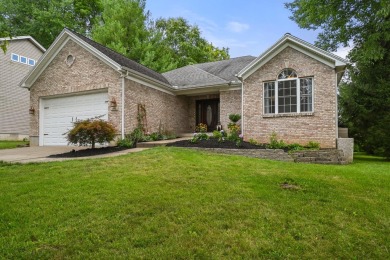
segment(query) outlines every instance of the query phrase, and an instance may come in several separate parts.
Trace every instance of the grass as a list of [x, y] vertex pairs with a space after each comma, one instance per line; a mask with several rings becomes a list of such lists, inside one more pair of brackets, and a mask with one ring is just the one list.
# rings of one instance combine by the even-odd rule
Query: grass
[[23, 141], [12, 141], [4, 140], [0, 140], [0, 149], [8, 149], [15, 148], [21, 145], [25, 145], [29, 142]]
[[180, 259], [195, 258], [207, 259], [224, 258], [299, 258], [332, 259], [339, 258], [388, 259], [390, 247], [390, 164], [377, 157], [358, 155], [354, 163], [348, 166], [299, 164], [279, 162], [234, 156], [218, 155], [171, 147], [167, 148], [156, 148], [124, 156], [94, 160], [85, 160], [23, 165], [0, 163], [0, 258], [31, 259], [64, 259], [145, 258]]

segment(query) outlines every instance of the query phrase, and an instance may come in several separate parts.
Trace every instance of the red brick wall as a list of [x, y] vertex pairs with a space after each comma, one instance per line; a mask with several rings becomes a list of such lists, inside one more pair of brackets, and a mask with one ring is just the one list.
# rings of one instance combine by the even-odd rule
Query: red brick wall
[[[320, 143], [321, 147], [326, 148], [332, 148], [336, 147], [336, 131], [337, 103], [335, 75], [334, 69], [290, 47], [288, 47], [281, 52], [246, 79], [244, 83], [244, 115], [245, 119], [244, 124], [245, 129], [244, 136], [246, 140], [252, 138], [260, 142], [269, 142], [269, 137], [274, 130], [280, 139], [282, 139], [288, 143], [295, 143], [305, 144], [310, 141], [315, 141]], [[310, 76], [314, 78], [313, 88], [314, 94], [314, 113], [305, 116], [297, 114], [292, 114], [288, 116], [272, 117], [266, 117], [263, 113], [263, 81], [276, 80], [278, 73], [287, 67], [295, 70], [299, 77], [308, 77]]]

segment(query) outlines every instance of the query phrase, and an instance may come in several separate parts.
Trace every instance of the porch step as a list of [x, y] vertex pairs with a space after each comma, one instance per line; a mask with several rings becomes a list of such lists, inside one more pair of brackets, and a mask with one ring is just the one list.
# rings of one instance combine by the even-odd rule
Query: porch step
[[193, 137], [193, 133], [184, 133], [180, 134], [180, 137], [192, 138]]
[[[182, 133], [181, 132], [180, 137], [192, 138], [194, 135], [194, 133]], [[213, 133], [211, 132], [207, 132], [206, 134], [211, 137], [212, 135], [213, 137]]]

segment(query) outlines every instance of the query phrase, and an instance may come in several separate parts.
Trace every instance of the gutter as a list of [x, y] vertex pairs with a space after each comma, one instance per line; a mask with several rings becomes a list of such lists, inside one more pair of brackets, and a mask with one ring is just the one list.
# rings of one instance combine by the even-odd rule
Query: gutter
[[129, 76], [129, 72], [134, 76], [139, 78], [156, 84], [156, 83], [162, 87], [166, 89], [171, 91], [176, 89], [175, 87], [168, 84], [155, 79], [146, 75], [140, 73], [136, 71], [125, 66], [121, 66], [122, 70], [127, 71], [126, 77], [127, 76]]
[[338, 133], [338, 115], [339, 117], [338, 112], [338, 87], [340, 80], [341, 82], [341, 76], [339, 81], [338, 77], [339, 73], [344, 73], [345, 71], [345, 69], [337, 72], [337, 70], [336, 69], [335, 78], [336, 100], [336, 116], [335, 120], [336, 126], [336, 139], [338, 139], [339, 138]]
[[121, 75], [121, 138], [124, 139], [125, 137], [125, 121], [124, 123], [125, 117], [125, 78], [128, 72], [126, 72], [126, 75], [122, 74]]

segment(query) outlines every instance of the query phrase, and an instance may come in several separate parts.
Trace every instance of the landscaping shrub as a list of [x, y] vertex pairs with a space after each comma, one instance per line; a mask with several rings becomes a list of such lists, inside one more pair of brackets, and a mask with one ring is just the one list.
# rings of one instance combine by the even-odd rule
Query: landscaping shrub
[[283, 149], [287, 147], [286, 143], [282, 140], [278, 140], [276, 132], [272, 132], [270, 139], [270, 143], [267, 146], [267, 148], [272, 149]]
[[94, 117], [96, 118], [91, 118], [83, 120], [78, 120], [73, 123], [73, 128], [66, 133], [65, 132], [67, 141], [70, 143], [83, 146], [91, 145], [94, 149], [96, 143], [102, 144], [107, 143], [114, 140], [116, 131], [113, 125], [99, 117]]
[[297, 143], [295, 143], [287, 145], [288, 150], [291, 151], [295, 151], [304, 150], [305, 148], [301, 145]]
[[310, 141], [306, 146], [307, 148], [312, 149], [318, 149], [316, 150], [320, 149], [320, 144], [318, 142]]
[[207, 125], [202, 123], [201, 123], [196, 126], [196, 132], [190, 140], [191, 143], [196, 143], [201, 140], [208, 140], [209, 138], [209, 136], [207, 134]]
[[241, 118], [241, 115], [239, 114], [231, 114], [230, 113], [229, 118], [233, 123], [237, 123]]
[[259, 144], [255, 139], [251, 138], [250, 137], [249, 142], [250, 144], [255, 145], [259, 145]]
[[238, 114], [231, 114], [230, 113], [229, 118], [231, 121], [228, 125], [229, 133], [227, 137], [228, 140], [235, 142], [237, 146], [240, 146], [242, 142], [243, 138], [241, 134], [240, 136], [240, 130], [241, 132], [240, 126], [236, 124], [241, 118], [242, 117]]
[[217, 141], [219, 142], [224, 142], [225, 140], [225, 132], [223, 130], [219, 131], [215, 130], [214, 132], [213, 130], [213, 137], [219, 140]]
[[127, 148], [131, 148], [135, 147], [135, 144], [133, 140], [129, 138], [125, 137], [124, 139], [118, 140], [117, 145], [117, 146]]

